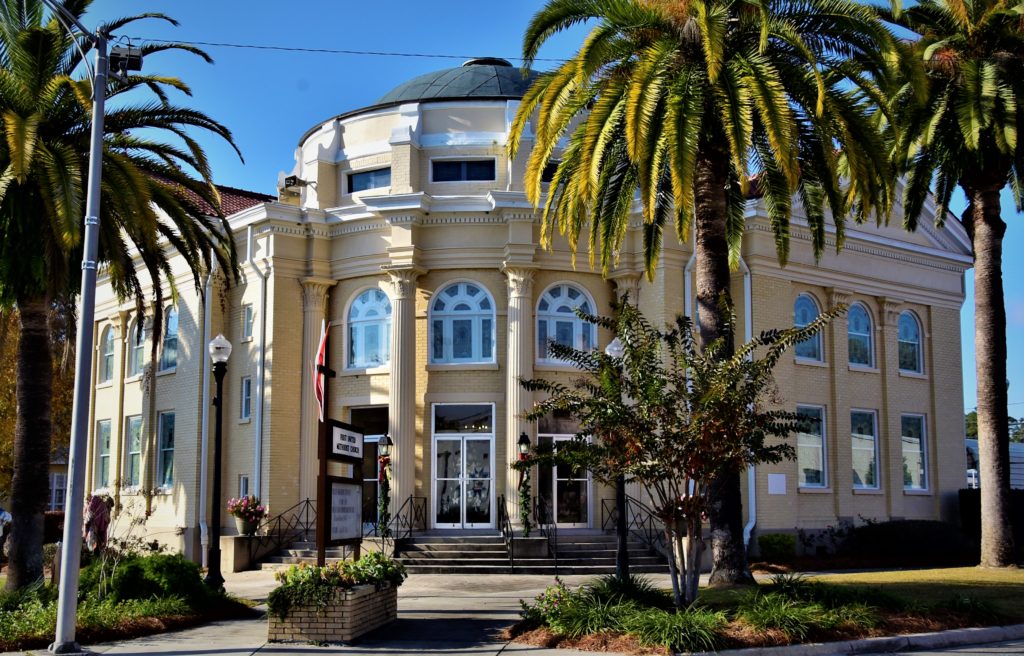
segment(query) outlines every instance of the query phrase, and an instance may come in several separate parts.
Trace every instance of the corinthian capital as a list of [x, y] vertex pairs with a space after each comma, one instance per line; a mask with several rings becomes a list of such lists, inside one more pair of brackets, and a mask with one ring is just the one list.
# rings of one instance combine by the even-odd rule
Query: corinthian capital
[[326, 308], [328, 290], [337, 283], [336, 281], [328, 279], [311, 277], [301, 279], [303, 299], [303, 307], [305, 311], [313, 311], [323, 314]]
[[384, 267], [385, 272], [388, 274], [393, 291], [393, 297], [396, 299], [408, 299], [413, 297], [417, 287], [416, 282], [418, 278], [424, 271], [415, 267], [395, 267], [397, 268]]
[[529, 298], [531, 295], [533, 282], [535, 274], [535, 269], [524, 267], [504, 267], [503, 270], [507, 278], [509, 293], [510, 297], [520, 297]]

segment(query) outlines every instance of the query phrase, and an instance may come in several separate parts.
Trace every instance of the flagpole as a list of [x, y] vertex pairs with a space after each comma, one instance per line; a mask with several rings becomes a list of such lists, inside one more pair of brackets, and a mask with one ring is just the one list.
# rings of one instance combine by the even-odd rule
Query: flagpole
[[315, 362], [314, 395], [319, 391], [318, 406], [318, 466], [316, 512], [316, 540], [317, 566], [321, 567], [325, 566], [327, 534], [329, 524], [326, 511], [328, 490], [327, 481], [327, 421], [326, 404], [328, 396], [328, 379], [335, 374], [328, 366], [327, 333], [328, 326], [326, 320], [323, 320], [320, 341]]

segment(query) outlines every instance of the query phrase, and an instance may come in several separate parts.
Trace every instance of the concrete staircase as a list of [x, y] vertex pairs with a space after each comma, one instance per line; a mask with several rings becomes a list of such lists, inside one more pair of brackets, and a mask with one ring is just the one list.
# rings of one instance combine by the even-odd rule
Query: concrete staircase
[[[410, 573], [432, 573], [490, 574], [503, 573], [554, 575], [590, 574], [595, 575], [615, 573], [616, 536], [599, 533], [586, 533], [576, 534], [564, 531], [558, 535], [558, 558], [525, 556], [520, 553], [516, 555], [514, 568], [510, 562], [507, 547], [500, 534], [467, 536], [433, 535], [428, 534], [415, 537], [401, 546], [397, 556]], [[631, 573], [656, 573], [666, 571], [666, 561], [659, 555], [652, 554], [643, 544], [631, 539], [629, 545]]]

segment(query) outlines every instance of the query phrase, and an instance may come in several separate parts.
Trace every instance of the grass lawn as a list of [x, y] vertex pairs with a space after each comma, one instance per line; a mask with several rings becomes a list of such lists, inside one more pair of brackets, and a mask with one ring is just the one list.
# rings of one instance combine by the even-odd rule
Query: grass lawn
[[1001, 614], [1016, 622], [1024, 622], [1024, 604], [1020, 603], [1024, 595], [1024, 569], [984, 569], [976, 567], [917, 570], [895, 570], [863, 573], [833, 574], [813, 577], [813, 580], [844, 586], [878, 589], [908, 600], [925, 604], [957, 594], [967, 595], [989, 604]]

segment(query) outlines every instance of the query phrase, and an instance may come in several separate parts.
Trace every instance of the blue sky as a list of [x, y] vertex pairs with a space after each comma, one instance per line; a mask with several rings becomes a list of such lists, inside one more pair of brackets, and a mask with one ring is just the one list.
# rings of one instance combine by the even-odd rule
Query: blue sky
[[[231, 129], [245, 158], [244, 165], [227, 145], [212, 139], [203, 139], [220, 183], [274, 194], [278, 170], [290, 171], [298, 139], [310, 127], [341, 112], [369, 105], [395, 85], [418, 74], [457, 65], [467, 56], [515, 57], [520, 53], [522, 33], [533, 13], [543, 4], [538, 0], [487, 2], [460, 0], [362, 2], [311, 0], [302, 2], [162, 0], [97, 0], [84, 20], [88, 26], [126, 14], [156, 11], [168, 13], [182, 24], [177, 29], [157, 21], [148, 21], [120, 30], [120, 36], [303, 48], [457, 55], [453, 58], [401, 57], [293, 52], [205, 46], [216, 62], [210, 66], [195, 57], [169, 53], [155, 55], [144, 63], [148, 72], [179, 76], [191, 86], [195, 97], [181, 101], [201, 109]], [[1024, 227], [1014, 210], [1009, 193], [1003, 195], [1004, 218], [1010, 225], [1005, 242], [1004, 278], [1006, 291], [1011, 416], [1024, 415], [1024, 341], [1015, 337], [1024, 327], [1024, 286], [1015, 283], [1024, 279]], [[962, 314], [962, 331], [965, 409], [975, 407], [973, 339], [973, 278], [969, 273], [966, 282], [968, 294]], [[569, 55], [584, 35], [578, 30], [554, 37], [540, 55], [557, 59]], [[952, 207], [958, 215], [964, 204], [962, 198]], [[538, 69], [552, 65], [541, 61]]]

